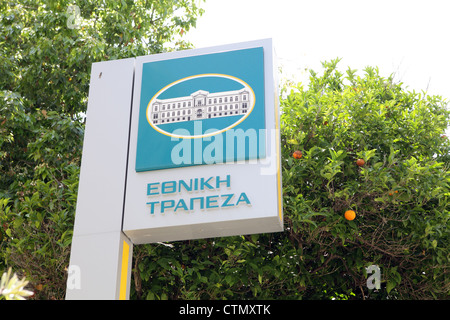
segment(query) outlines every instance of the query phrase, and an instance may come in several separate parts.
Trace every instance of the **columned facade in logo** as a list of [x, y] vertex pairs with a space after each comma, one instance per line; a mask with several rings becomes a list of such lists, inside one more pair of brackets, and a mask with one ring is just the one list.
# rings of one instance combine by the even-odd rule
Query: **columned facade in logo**
[[178, 122], [199, 120], [206, 119], [239, 115], [246, 114], [251, 106], [251, 97], [248, 90], [244, 88], [239, 90], [211, 93], [207, 91], [199, 90], [188, 96], [166, 99], [157, 99], [151, 106], [151, 119], [153, 124], [157, 125]]

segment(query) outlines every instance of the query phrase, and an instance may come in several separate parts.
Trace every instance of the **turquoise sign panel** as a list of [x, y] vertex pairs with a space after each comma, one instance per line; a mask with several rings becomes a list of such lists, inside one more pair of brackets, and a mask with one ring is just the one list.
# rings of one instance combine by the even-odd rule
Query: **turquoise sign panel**
[[264, 62], [263, 47], [254, 48], [143, 63], [139, 113], [136, 164], [135, 168], [137, 172], [197, 165], [203, 165], [264, 158], [266, 154], [265, 145]]

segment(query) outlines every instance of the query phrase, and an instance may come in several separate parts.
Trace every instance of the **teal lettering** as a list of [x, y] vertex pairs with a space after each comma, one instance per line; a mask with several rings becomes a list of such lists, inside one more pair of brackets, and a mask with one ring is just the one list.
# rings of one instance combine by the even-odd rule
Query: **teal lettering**
[[221, 198], [226, 197], [225, 201], [223, 202], [221, 207], [230, 207], [235, 205], [233, 203], [229, 203], [233, 197], [235, 195], [233, 194], [225, 194], [220, 196], [223, 197]]
[[200, 183], [200, 190], [204, 190], [205, 188], [204, 189], [205, 185], [208, 189], [214, 189], [214, 187], [209, 184], [209, 181], [214, 177], [212, 177], [208, 178], [205, 182], [204, 178], [201, 178]]
[[176, 181], [167, 181], [162, 183], [162, 194], [176, 193]]
[[206, 197], [206, 208], [216, 208], [220, 206], [217, 203], [217, 199], [220, 197], [216, 195], [217, 196], [210, 196]]
[[190, 201], [190, 210], [194, 210], [194, 201], [196, 200], [200, 200], [200, 209], [204, 209], [204, 198], [202, 197], [199, 197], [195, 198], [191, 198]]
[[179, 186], [178, 191], [181, 192], [181, 187], [183, 186], [186, 191], [192, 191], [192, 179], [190, 179], [190, 183], [188, 187], [187, 183], [183, 180], [180, 180], [179, 182]]
[[166, 209], [169, 209], [174, 207], [175, 205], [175, 201], [173, 200], [165, 200], [167, 201], [162, 201], [161, 204], [161, 213], [164, 213]]
[[182, 199], [180, 199], [177, 204], [174, 210], [176, 212], [178, 209], [182, 208], [184, 210], [188, 211], [188, 208], [184, 200]]
[[147, 205], [150, 205], [150, 211], [151, 209], [150, 213], [153, 214], [154, 214], [155, 204], [156, 204], [160, 203], [157, 201], [155, 202], [147, 202]]
[[198, 178], [195, 178], [194, 181], [194, 190], [198, 190]]
[[240, 202], [244, 202], [248, 205], [250, 205], [251, 204], [246, 194], [245, 193], [244, 191], [243, 193], [241, 193], [236, 204], [236, 206], [239, 205]]
[[228, 187], [230, 187], [230, 175], [227, 175], [225, 180], [220, 180], [220, 178], [218, 175], [216, 178], [216, 188], [218, 189], [220, 188], [220, 184], [225, 183], [226, 183], [227, 188]]
[[158, 190], [158, 187], [159, 183], [149, 183], [147, 186], [147, 194], [148, 196], [160, 194], [159, 193], [158, 191], [154, 192], [151, 191], [154, 190]]

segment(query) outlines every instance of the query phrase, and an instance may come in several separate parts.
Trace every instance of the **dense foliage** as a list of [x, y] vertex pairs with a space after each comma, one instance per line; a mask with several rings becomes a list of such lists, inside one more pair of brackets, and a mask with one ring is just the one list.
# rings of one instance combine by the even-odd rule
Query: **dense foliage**
[[[307, 264], [299, 275], [310, 289], [311, 283], [327, 289], [327, 294], [362, 297], [420, 299], [447, 297], [450, 289], [449, 270], [449, 192], [450, 172], [449, 141], [444, 133], [448, 126], [449, 114], [446, 102], [440, 97], [424, 96], [414, 92], [409, 92], [388, 78], [381, 77], [376, 68], [367, 67], [363, 77], [356, 75], [356, 71], [348, 69], [345, 76], [335, 69], [338, 60], [323, 64], [325, 73], [320, 76], [312, 72], [308, 91], [300, 85], [283, 100], [283, 124], [284, 165], [283, 172], [287, 229], [291, 242], [297, 246], [296, 254]], [[364, 268], [370, 265], [378, 265], [382, 274], [382, 289], [377, 292], [367, 292]], [[298, 162], [292, 159], [288, 153], [300, 148], [304, 155]], [[342, 216], [346, 210], [355, 210], [356, 220], [348, 221]]]
[[26, 276], [36, 294], [35, 298], [64, 298], [65, 285], [76, 201], [79, 171], [84, 129], [84, 114], [86, 110], [91, 66], [93, 62], [139, 56], [190, 47], [181, 36], [195, 24], [197, 17], [202, 11], [194, 0], [135, 1], [131, 0], [113, 1], [23, 0], [23, 1], [0, 1], [0, 227], [0, 273], [8, 266]]

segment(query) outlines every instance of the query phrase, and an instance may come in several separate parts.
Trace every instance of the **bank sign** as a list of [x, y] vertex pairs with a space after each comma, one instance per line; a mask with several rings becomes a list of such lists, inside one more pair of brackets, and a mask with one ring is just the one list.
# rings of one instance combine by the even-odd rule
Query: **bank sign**
[[271, 40], [254, 42], [214, 48], [193, 50], [142, 57], [136, 59], [125, 203], [123, 231], [134, 243], [143, 243], [278, 231], [282, 231], [282, 209], [278, 109]]
[[267, 39], [228, 45], [92, 63], [91, 74], [80, 176], [66, 292], [66, 299], [129, 299], [134, 244], [138, 244], [283, 231], [283, 225], [278, 96], [272, 40]]

